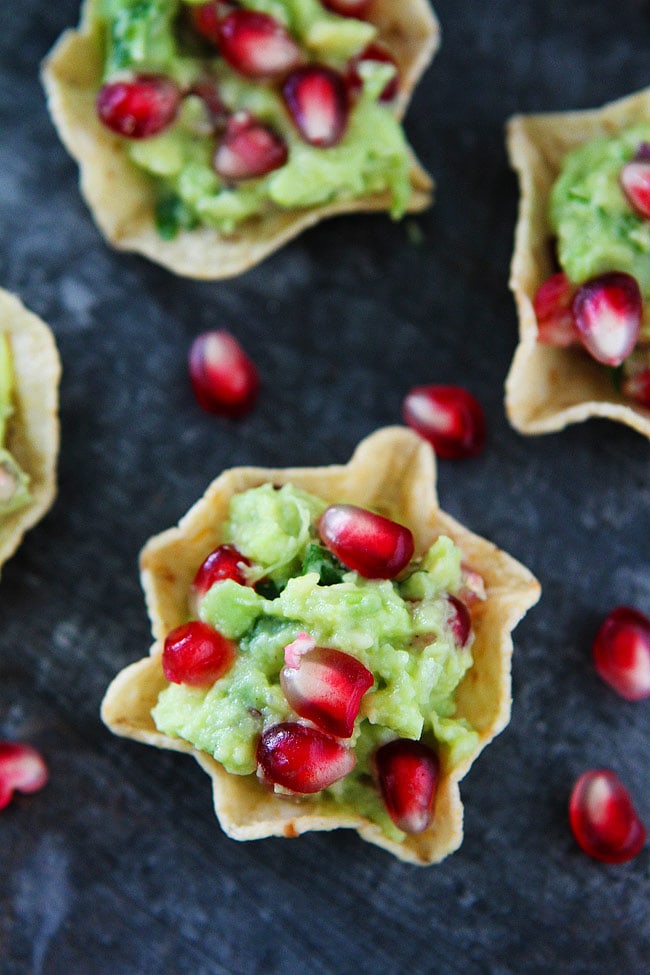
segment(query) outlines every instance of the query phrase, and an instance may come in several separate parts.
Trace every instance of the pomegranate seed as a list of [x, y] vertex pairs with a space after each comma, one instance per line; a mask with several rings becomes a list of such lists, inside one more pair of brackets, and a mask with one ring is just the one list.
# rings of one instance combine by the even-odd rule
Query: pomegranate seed
[[200, 334], [192, 344], [189, 356], [189, 373], [193, 389], [198, 402], [206, 411], [234, 417], [242, 415], [253, 406], [259, 390], [259, 377], [255, 366], [243, 351], [238, 343], [228, 332], [221, 330]]
[[463, 601], [452, 595], [448, 595], [447, 598], [449, 602], [451, 611], [448, 622], [458, 646], [463, 647], [468, 643], [472, 628], [471, 616], [468, 607]]
[[131, 81], [106, 82], [100, 89], [96, 101], [97, 114], [101, 122], [110, 129], [120, 135], [134, 139], [144, 139], [160, 133], [174, 121], [180, 105], [181, 97], [180, 90], [174, 81], [165, 77], [141, 75]]
[[389, 519], [362, 508], [348, 504], [330, 505], [321, 516], [318, 528], [321, 540], [334, 555], [346, 566], [367, 578], [393, 578], [410, 562], [414, 551], [413, 535], [409, 529]]
[[462, 597], [464, 602], [469, 606], [473, 605], [486, 599], [486, 593], [485, 582], [481, 574], [463, 563], [461, 567], [462, 569]]
[[173, 683], [181, 683], [198, 687], [212, 684], [224, 675], [231, 667], [235, 659], [235, 646], [215, 629], [201, 621], [192, 621], [172, 629], [165, 639], [162, 657], [163, 671], [167, 680]]
[[257, 760], [261, 774], [267, 781], [298, 793], [309, 794], [321, 791], [348, 774], [356, 765], [356, 757], [353, 751], [322, 731], [292, 722], [284, 722], [269, 727], [263, 732], [257, 748]]
[[232, 4], [219, 0], [212, 0], [206, 3], [190, 8], [190, 16], [192, 24], [199, 34], [213, 45], [219, 47], [219, 25], [221, 20], [234, 10]]
[[309, 651], [314, 649], [316, 645], [314, 640], [307, 632], [300, 632], [294, 641], [284, 647], [284, 655], [286, 667], [295, 668], [299, 667], [301, 657]]
[[359, 712], [362, 696], [373, 684], [373, 674], [354, 657], [344, 652], [332, 648], [316, 647], [301, 654], [294, 665], [295, 656], [291, 654], [280, 674], [280, 682], [288, 703], [298, 715], [310, 721], [323, 731], [341, 738], [350, 738], [354, 729], [354, 722]]
[[590, 856], [608, 863], [621, 863], [633, 859], [644, 846], [647, 835], [646, 830], [634, 808], [628, 792], [614, 772], [602, 769], [586, 771], [577, 781], [570, 796], [569, 815], [571, 828], [580, 847]]
[[399, 90], [399, 77], [395, 59], [389, 50], [379, 43], [370, 43], [363, 51], [350, 61], [348, 68], [347, 80], [351, 91], [356, 95], [363, 86], [362, 76], [359, 72], [359, 64], [364, 61], [373, 61], [382, 63], [391, 64], [396, 68], [396, 74], [387, 82], [378, 99], [383, 102], [394, 100]]
[[429, 826], [433, 818], [433, 810], [439, 774], [439, 760], [435, 752], [422, 742], [405, 739], [395, 739], [380, 747], [374, 755], [380, 790], [389, 815], [395, 824], [406, 833], [420, 833]]
[[27, 794], [36, 792], [42, 788], [48, 780], [48, 772], [47, 767], [41, 755], [30, 745], [5, 741], [0, 743], [0, 809], [4, 808], [10, 803], [15, 791]]
[[289, 112], [302, 138], [309, 144], [322, 148], [332, 147], [340, 141], [347, 125], [349, 110], [347, 90], [343, 77], [333, 69], [321, 65], [313, 64], [298, 69], [288, 76], [283, 86], [283, 96]]
[[650, 162], [634, 160], [621, 167], [620, 180], [623, 191], [629, 203], [637, 215], [645, 219], [650, 219]]
[[339, 15], [363, 19], [367, 13], [370, 6], [370, 0], [321, 0], [324, 7]]
[[233, 546], [228, 544], [223, 544], [214, 550], [208, 555], [199, 568], [192, 583], [192, 591], [197, 599], [201, 599], [214, 584], [222, 580], [230, 579], [241, 585], [247, 585], [247, 580], [244, 567], [251, 565], [250, 561]]
[[461, 387], [440, 385], [414, 387], [405, 398], [403, 406], [403, 416], [406, 423], [431, 444], [440, 457], [450, 459], [468, 458], [480, 453], [485, 444], [485, 423], [482, 407], [474, 396]]
[[611, 272], [592, 279], [581, 286], [576, 293], [572, 308], [580, 339], [587, 350], [597, 361], [610, 366], [618, 366], [632, 351], [638, 339], [642, 316], [642, 298], [638, 283], [632, 276], [621, 272]]
[[567, 347], [580, 341], [572, 310], [572, 305], [576, 290], [563, 271], [553, 275], [541, 284], [534, 297], [533, 304], [538, 326], [538, 342], [559, 347]]
[[623, 365], [623, 374], [621, 384], [621, 391], [624, 396], [633, 400], [643, 407], [650, 408], [650, 356], [646, 353], [641, 355], [639, 350], [626, 359]]
[[285, 164], [288, 156], [288, 147], [281, 137], [255, 119], [246, 112], [237, 112], [228, 121], [226, 131], [216, 151], [214, 159], [214, 167], [217, 173], [225, 179], [234, 181], [261, 176]]
[[593, 644], [593, 651], [595, 666], [600, 677], [617, 691], [621, 696], [630, 701], [635, 701], [650, 697], [650, 619], [638, 610], [628, 607], [618, 607], [609, 614], [601, 625]]
[[247, 10], [235, 10], [219, 22], [218, 28], [220, 52], [228, 63], [241, 74], [254, 78], [271, 78], [280, 76], [293, 69], [302, 61], [303, 57], [300, 47], [282, 24], [270, 15], [264, 13]]

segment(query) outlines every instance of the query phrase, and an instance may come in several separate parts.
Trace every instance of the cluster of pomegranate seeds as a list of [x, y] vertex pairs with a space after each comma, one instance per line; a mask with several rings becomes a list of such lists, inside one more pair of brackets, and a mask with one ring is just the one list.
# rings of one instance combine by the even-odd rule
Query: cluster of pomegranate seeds
[[385, 579], [395, 578], [411, 560], [414, 552], [414, 541], [411, 531], [406, 527], [368, 510], [349, 504], [336, 504], [328, 507], [319, 520], [318, 529], [321, 540], [340, 562], [366, 578]]
[[586, 771], [577, 781], [570, 796], [569, 811], [570, 825], [577, 842], [586, 853], [596, 859], [609, 863], [622, 863], [633, 859], [645, 845], [647, 832], [634, 807], [628, 792], [614, 772], [604, 769]]
[[192, 584], [192, 591], [197, 599], [201, 599], [215, 583], [228, 579], [232, 580], [241, 585], [247, 585], [246, 567], [251, 565], [250, 560], [241, 554], [236, 547], [229, 544], [222, 544], [210, 553], [202, 563], [197, 571]]
[[630, 205], [637, 215], [644, 219], [650, 219], [650, 145], [642, 142], [633, 160], [622, 167], [620, 174], [620, 182], [624, 193]]
[[189, 356], [189, 374], [193, 390], [199, 403], [206, 411], [233, 417], [241, 416], [253, 406], [259, 390], [259, 376], [255, 366], [231, 334], [223, 329], [200, 334], [191, 345]]
[[590, 280], [578, 288], [572, 306], [576, 326], [581, 342], [597, 361], [610, 366], [618, 366], [633, 350], [638, 340], [642, 317], [642, 298], [639, 286], [635, 278], [623, 272], [611, 272]]
[[538, 330], [538, 339], [539, 343], [560, 347], [566, 347], [581, 341], [575, 324], [572, 307], [576, 289], [564, 272], [558, 272], [547, 279], [540, 285], [533, 299], [533, 306], [537, 320]]
[[288, 149], [284, 140], [275, 132], [246, 111], [238, 111], [228, 119], [225, 132], [217, 148], [214, 158], [214, 170], [225, 180], [236, 181], [262, 176], [284, 165], [288, 157]]
[[269, 727], [262, 733], [257, 749], [258, 770], [266, 781], [297, 793], [312, 794], [328, 787], [352, 771], [356, 763], [356, 757], [353, 751], [331, 736], [315, 728], [294, 722], [283, 722]]
[[280, 674], [280, 682], [288, 703], [298, 715], [310, 721], [323, 731], [338, 738], [350, 738], [354, 729], [354, 722], [359, 712], [362, 697], [373, 684], [373, 675], [361, 662], [349, 654], [335, 649], [315, 646], [295, 656], [285, 654], [286, 663]]
[[395, 69], [395, 74], [385, 86], [380, 95], [379, 100], [384, 102], [391, 101], [395, 98], [399, 90], [399, 76], [395, 59], [389, 50], [377, 42], [373, 42], [349, 62], [347, 80], [350, 91], [355, 94], [361, 90], [363, 82], [358, 66], [365, 61], [373, 61], [385, 64], [391, 64]]
[[595, 666], [599, 676], [618, 692], [621, 696], [630, 701], [637, 701], [650, 697], [650, 619], [638, 610], [628, 607], [618, 607], [609, 613], [599, 629], [593, 644], [593, 653]]
[[226, 61], [238, 72], [249, 78], [266, 79], [281, 77], [298, 65], [303, 59], [302, 51], [287, 29], [277, 20], [268, 14], [239, 8], [217, 22], [218, 43], [219, 51]]
[[415, 834], [424, 831], [432, 821], [439, 774], [439, 760], [435, 752], [423, 742], [406, 739], [395, 739], [380, 747], [375, 754], [375, 763], [380, 790], [389, 815], [398, 828], [409, 834]]
[[155, 75], [141, 75], [132, 80], [107, 82], [99, 90], [96, 101], [96, 109], [100, 121], [111, 130], [120, 135], [134, 139], [144, 139], [158, 134], [168, 127], [175, 119], [181, 102], [181, 92], [174, 81], [166, 77]]
[[447, 459], [469, 458], [481, 452], [486, 440], [484, 414], [480, 402], [463, 387], [444, 385], [427, 385], [413, 388], [406, 396], [403, 405], [403, 417], [406, 423], [433, 446], [436, 453], [441, 457]]
[[343, 16], [347, 16], [359, 19], [363, 19], [368, 12], [370, 5], [370, 0], [322, 0], [323, 6], [333, 12]]
[[332, 68], [322, 65], [312, 64], [297, 69], [288, 76], [283, 85], [282, 92], [287, 109], [302, 138], [308, 143], [319, 148], [327, 148], [336, 145], [341, 139], [347, 126], [349, 111], [348, 91], [343, 76]]
[[181, 683], [198, 687], [210, 685], [223, 676], [231, 667], [235, 659], [235, 648], [232, 642], [206, 623], [196, 620], [179, 626], [172, 630], [165, 639], [162, 657], [163, 672], [167, 680], [173, 683]]
[[47, 767], [40, 753], [30, 745], [14, 742], [2, 741], [0, 745], [0, 809], [5, 808], [11, 801], [16, 791], [27, 794], [41, 790], [48, 780], [48, 772]]

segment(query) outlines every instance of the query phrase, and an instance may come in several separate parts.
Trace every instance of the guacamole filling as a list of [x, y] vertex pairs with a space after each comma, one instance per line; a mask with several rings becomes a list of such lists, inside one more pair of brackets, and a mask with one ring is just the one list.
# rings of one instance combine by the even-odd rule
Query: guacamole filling
[[28, 476], [22, 469], [7, 447], [8, 424], [14, 411], [13, 403], [14, 395], [14, 377], [9, 340], [5, 334], [0, 331], [0, 519], [22, 508], [31, 500]]
[[264, 730], [281, 722], [302, 722], [289, 705], [280, 682], [286, 648], [305, 633], [318, 645], [354, 656], [372, 675], [372, 684], [363, 695], [351, 737], [345, 742], [356, 754], [356, 767], [343, 778], [313, 796], [299, 796], [302, 802], [325, 801], [374, 821], [391, 838], [402, 841], [406, 834], [393, 823], [383, 803], [374, 774], [373, 757], [378, 747], [396, 738], [420, 740], [436, 751], [444, 773], [476, 750], [477, 734], [465, 720], [455, 716], [455, 690], [472, 664], [472, 636], [460, 646], [452, 628], [449, 594], [463, 593], [464, 575], [459, 548], [447, 536], [439, 536], [422, 558], [409, 564], [397, 579], [367, 579], [348, 569], [332, 555], [319, 538], [318, 521], [327, 504], [289, 484], [279, 488], [267, 484], [233, 496], [222, 538], [248, 560], [246, 585], [229, 578], [214, 583], [198, 600], [195, 615], [236, 644], [235, 659], [226, 674], [206, 688], [171, 682], [161, 693], [151, 714], [159, 731], [184, 740], [212, 756], [234, 775], [254, 775], [258, 772], [257, 747]]
[[[396, 70], [393, 64], [370, 58], [358, 62], [356, 84], [341, 139], [325, 148], [309, 143], [300, 133], [282, 95], [283, 78], [254, 79], [233, 68], [197, 29], [192, 16], [203, 5], [191, 0], [91, 0], [91, 17], [101, 36], [105, 54], [103, 84], [154, 76], [170, 79], [182, 93], [178, 113], [164, 130], [146, 138], [123, 138], [125, 149], [133, 163], [150, 179], [155, 189], [157, 228], [163, 238], [172, 238], [181, 230], [203, 225], [231, 235], [244, 220], [273, 211], [294, 210], [387, 192], [391, 200], [390, 211], [394, 219], [404, 215], [410, 196], [410, 155], [403, 131], [383, 96]], [[332, 13], [317, 0], [243, 0], [237, 7], [273, 16], [300, 46], [305, 64], [327, 65], [343, 79], [375, 38], [376, 28], [370, 23]], [[215, 168], [215, 153], [228, 133], [229, 118], [240, 112], [269, 131], [286, 151], [286, 161], [263, 175], [225, 179]]]

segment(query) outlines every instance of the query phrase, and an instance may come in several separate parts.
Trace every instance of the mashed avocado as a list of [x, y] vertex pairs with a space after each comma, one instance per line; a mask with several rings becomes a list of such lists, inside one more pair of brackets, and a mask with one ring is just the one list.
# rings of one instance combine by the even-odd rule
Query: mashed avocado
[[[159, 135], [138, 141], [124, 140], [132, 162], [149, 174], [157, 189], [157, 225], [162, 236], [172, 238], [179, 229], [205, 225], [228, 235], [244, 220], [272, 209], [292, 210], [389, 191], [392, 216], [402, 217], [410, 197], [410, 157], [402, 128], [388, 107], [377, 99], [394, 73], [393, 65], [372, 61], [362, 62], [362, 90], [351, 111], [345, 134], [337, 145], [319, 149], [301, 140], [285, 109], [277, 83], [251, 81], [235, 71], [188, 28], [188, 11], [197, 0], [95, 0], [91, 13], [101, 27], [105, 45], [105, 82], [132, 74], [160, 74], [174, 79], [186, 93], [209, 74], [228, 113], [245, 109], [283, 138], [288, 148], [287, 163], [265, 175], [232, 184], [220, 179], [212, 164], [218, 137], [206, 122], [206, 105], [196, 94], [186, 94], [174, 124]], [[285, 25], [305, 51], [307, 59], [344, 70], [347, 63], [373, 40], [377, 30], [369, 23], [331, 13], [317, 0], [244, 0], [239, 6], [269, 14]]]
[[7, 337], [0, 332], [0, 518], [21, 508], [31, 500], [28, 475], [23, 471], [5, 445], [8, 421], [13, 411], [14, 380], [10, 348]]
[[264, 580], [264, 585], [241, 585], [231, 579], [215, 583], [200, 600], [198, 617], [238, 643], [236, 662], [224, 677], [206, 689], [171, 683], [160, 695], [152, 714], [161, 732], [182, 738], [215, 757], [232, 774], [256, 774], [256, 745], [265, 727], [296, 718], [279, 686], [285, 646], [306, 630], [318, 645], [349, 652], [373, 673], [374, 683], [364, 696], [351, 740], [358, 758], [355, 770], [325, 791], [340, 805], [354, 808], [378, 823], [392, 838], [403, 838], [385, 811], [371, 776], [373, 751], [381, 744], [396, 737], [427, 740], [439, 752], [444, 768], [451, 768], [476, 747], [477, 734], [466, 722], [455, 718], [454, 691], [472, 663], [471, 640], [461, 649], [455, 641], [449, 622], [450, 606], [447, 595], [462, 589], [461, 553], [449, 538], [439, 537], [422, 560], [408, 568], [401, 580], [368, 580], [348, 570], [321, 548], [315, 525], [326, 504], [289, 484], [277, 489], [268, 483], [233, 497], [222, 541], [235, 545], [252, 563], [249, 581]]
[[635, 215], [620, 186], [620, 169], [635, 156], [641, 144], [650, 142], [650, 124], [644, 123], [629, 128], [612, 138], [601, 137], [580, 146], [567, 155], [560, 174], [552, 190], [550, 205], [550, 221], [558, 241], [558, 255], [560, 264], [572, 282], [579, 284], [604, 272], [619, 271], [628, 273], [638, 280], [645, 302], [650, 299], [650, 222]]

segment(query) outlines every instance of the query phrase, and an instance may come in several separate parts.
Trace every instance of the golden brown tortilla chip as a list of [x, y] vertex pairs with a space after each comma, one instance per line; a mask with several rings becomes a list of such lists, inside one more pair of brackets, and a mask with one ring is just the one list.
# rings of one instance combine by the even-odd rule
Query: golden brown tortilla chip
[[[526, 568], [485, 540], [471, 533], [439, 509], [435, 489], [435, 458], [428, 444], [406, 428], [392, 427], [378, 431], [361, 443], [347, 466], [283, 469], [235, 468], [220, 475], [175, 527], [149, 540], [141, 554], [142, 579], [155, 642], [150, 656], [124, 669], [111, 684], [102, 705], [102, 718], [114, 733], [160, 747], [191, 753], [212, 778], [215, 810], [225, 832], [235, 839], [246, 840], [276, 835], [293, 837], [305, 831], [353, 827], [368, 841], [385, 848], [403, 860], [423, 865], [438, 862], [460, 845], [462, 838], [462, 809], [458, 783], [483, 747], [508, 723], [511, 703], [510, 688], [511, 630], [540, 596], [540, 586]], [[209, 756], [180, 740], [158, 732], [150, 714], [160, 692], [167, 684], [161, 668], [162, 643], [167, 632], [187, 619], [189, 589], [197, 567], [208, 552], [222, 541], [220, 532], [232, 495], [267, 482], [293, 484], [330, 502], [342, 499], [370, 507], [411, 527], [418, 555], [424, 553], [439, 534], [449, 535], [461, 548], [468, 563], [484, 577], [488, 598], [471, 609], [476, 637], [473, 649], [474, 662], [457, 691], [457, 716], [465, 717], [480, 734], [476, 751], [458, 766], [442, 774], [436, 799], [434, 822], [424, 833], [407, 837], [404, 843], [394, 842], [364, 816], [345, 813], [327, 798], [306, 802], [272, 794], [253, 776], [233, 776]]]
[[52, 334], [43, 321], [26, 309], [16, 297], [0, 288], [0, 333], [8, 334], [15, 378], [14, 411], [9, 421], [5, 445], [30, 478], [31, 501], [24, 507], [4, 517], [0, 513], [0, 568], [16, 550], [25, 532], [37, 523], [52, 504], [56, 491], [56, 464], [59, 442], [58, 407], [58, 386], [60, 375], [60, 361]]
[[[128, 160], [121, 140], [97, 121], [94, 100], [101, 82], [102, 56], [98, 37], [93, 33], [88, 2], [83, 6], [79, 29], [65, 31], [44, 63], [43, 75], [49, 109], [62, 141], [80, 167], [80, 188], [97, 224], [107, 240], [119, 249], [138, 252], [180, 275], [200, 279], [220, 279], [240, 274], [322, 219], [342, 213], [388, 210], [391, 203], [390, 194], [383, 193], [295, 211], [277, 212], [250, 219], [228, 237], [207, 227], [181, 231], [173, 240], [164, 240], [157, 232], [154, 219], [154, 197], [151, 181]], [[379, 36], [395, 55], [402, 77], [402, 89], [394, 109], [400, 119], [405, 111], [415, 85], [432, 58], [439, 43], [439, 26], [427, 0], [373, 0], [369, 17], [379, 27]], [[413, 156], [411, 173], [412, 195], [408, 210], [415, 213], [430, 205], [433, 183]]]
[[616, 392], [607, 369], [577, 348], [556, 348], [537, 343], [537, 324], [532, 301], [538, 286], [554, 272], [551, 229], [548, 218], [549, 196], [566, 154], [581, 144], [602, 135], [612, 136], [622, 129], [642, 121], [650, 121], [650, 93], [648, 89], [595, 110], [513, 117], [507, 125], [507, 143], [511, 164], [518, 174], [520, 185], [520, 205], [509, 284], [515, 296], [519, 319], [519, 343], [506, 382], [506, 411], [513, 426], [522, 433], [537, 434], [555, 431], [593, 416], [606, 417], [624, 423], [650, 438], [650, 410], [638, 406]]

